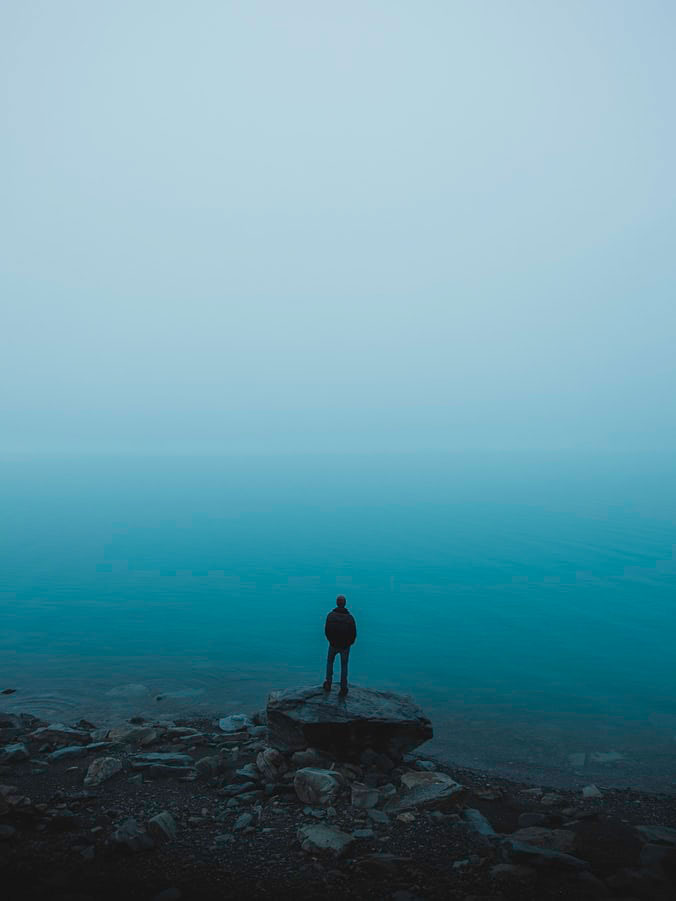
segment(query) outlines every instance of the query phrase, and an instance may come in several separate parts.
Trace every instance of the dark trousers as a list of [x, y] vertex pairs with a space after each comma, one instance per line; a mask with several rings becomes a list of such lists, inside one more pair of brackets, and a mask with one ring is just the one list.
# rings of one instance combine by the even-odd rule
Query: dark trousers
[[347, 688], [349, 647], [340, 649], [329, 644], [327, 659], [326, 678], [326, 682], [330, 685], [333, 679], [333, 673], [335, 655], [340, 654], [341, 662], [341, 688]]

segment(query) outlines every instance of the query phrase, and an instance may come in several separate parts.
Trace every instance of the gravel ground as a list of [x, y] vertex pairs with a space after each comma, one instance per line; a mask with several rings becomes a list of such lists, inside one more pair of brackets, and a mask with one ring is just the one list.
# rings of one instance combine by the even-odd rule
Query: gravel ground
[[[550, 899], [644, 898], [669, 899], [676, 897], [676, 834], [665, 833], [647, 844], [637, 825], [676, 826], [676, 798], [600, 787], [601, 797], [585, 799], [580, 793], [514, 782], [476, 771], [435, 766], [465, 787], [450, 801], [413, 810], [409, 816], [389, 815], [387, 823], [375, 822], [370, 811], [352, 807], [349, 783], [353, 778], [380, 787], [390, 782], [399, 790], [401, 776], [420, 767], [412, 757], [403, 762], [364, 764], [351, 773], [336, 763], [344, 778], [344, 786], [329, 808], [310, 808], [295, 795], [292, 769], [273, 783], [255, 781], [253, 796], [232, 802], [230, 785], [245, 780], [235, 770], [253, 762], [266, 743], [263, 729], [230, 742], [210, 719], [182, 721], [175, 726], [195, 730], [195, 737], [159, 735], [145, 748], [124, 739], [99, 752], [51, 762], [48, 755], [67, 741], [40, 742], [26, 738], [36, 722], [26, 716], [19, 727], [4, 727], [1, 744], [25, 742], [29, 756], [0, 766], [0, 783], [12, 787], [11, 805], [0, 806], [0, 884], [5, 898], [80, 901], [153, 899], [284, 898], [460, 899], [467, 901], [546, 901]], [[188, 753], [194, 762], [212, 754], [229, 761], [211, 776], [191, 769], [186, 777], [151, 778], [131, 768], [136, 754], [150, 751]], [[503, 838], [524, 826], [528, 813], [544, 839], [569, 841], [566, 854], [582, 866], [554, 858], [542, 861], [510, 851]], [[135, 852], [115, 840], [116, 829], [130, 816], [142, 827], [164, 810], [175, 820], [176, 837]], [[324, 824], [348, 834], [365, 831], [341, 857], [302, 849], [298, 836], [300, 826]], [[123, 769], [97, 787], [85, 788], [83, 778], [96, 755], [119, 759]], [[498, 835], [483, 835], [466, 811], [478, 811]], [[252, 823], [239, 830], [234, 826], [243, 813], [251, 813]]]

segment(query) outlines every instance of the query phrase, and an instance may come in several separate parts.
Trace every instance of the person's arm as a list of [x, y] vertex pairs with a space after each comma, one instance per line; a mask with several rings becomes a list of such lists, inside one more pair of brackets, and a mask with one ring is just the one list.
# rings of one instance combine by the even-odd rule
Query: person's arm
[[327, 617], [325, 624], [325, 636], [330, 642], [329, 631], [329, 621], [330, 613]]
[[354, 617], [351, 616], [351, 628], [352, 626], [351, 632], [352, 630], [351, 644], [353, 644], [356, 640], [357, 635], [356, 624]]

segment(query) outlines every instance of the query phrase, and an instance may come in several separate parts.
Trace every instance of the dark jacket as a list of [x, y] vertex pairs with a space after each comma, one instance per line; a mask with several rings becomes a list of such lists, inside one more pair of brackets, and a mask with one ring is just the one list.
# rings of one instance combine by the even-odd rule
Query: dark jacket
[[356, 639], [356, 627], [355, 620], [346, 608], [338, 606], [328, 614], [325, 627], [325, 635], [330, 644], [335, 648], [344, 649], [352, 645]]

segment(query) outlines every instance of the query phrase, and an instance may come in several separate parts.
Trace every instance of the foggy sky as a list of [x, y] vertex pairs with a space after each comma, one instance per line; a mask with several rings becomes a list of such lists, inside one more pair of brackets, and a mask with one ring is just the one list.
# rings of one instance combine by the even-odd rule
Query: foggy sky
[[674, 447], [676, 131], [674, 116], [676, 9], [671, 1], [373, 2], [178, 0], [57, 1], [7, 0], [0, 6], [0, 69], [2, 73], [0, 268], [0, 449], [110, 449], [361, 450]]

